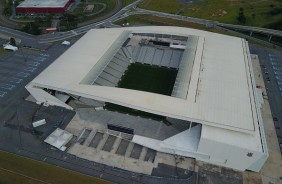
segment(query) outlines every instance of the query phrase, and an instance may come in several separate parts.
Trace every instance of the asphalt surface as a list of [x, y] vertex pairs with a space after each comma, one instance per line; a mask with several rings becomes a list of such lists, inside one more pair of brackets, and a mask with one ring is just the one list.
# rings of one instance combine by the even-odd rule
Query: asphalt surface
[[282, 52], [272, 49], [266, 48], [259, 46], [250, 44], [250, 52], [253, 54], [257, 54], [259, 58], [260, 63], [264, 80], [266, 86], [268, 98], [269, 101], [273, 119], [276, 130], [277, 135], [280, 146], [280, 150], [282, 150]]
[[[69, 48], [64, 46], [59, 43], [51, 45], [42, 44], [48, 50], [45, 52], [41, 52], [37, 50], [33, 50], [32, 47], [39, 47], [39, 44], [33, 45], [31, 46], [31, 42], [27, 42], [31, 48], [24, 48], [20, 47], [18, 51], [14, 52], [7, 51], [2, 55], [0, 57], [0, 106], [1, 110], [0, 113], [0, 117], [3, 118], [6, 116], [9, 116], [10, 112], [9, 111], [11, 104], [15, 105], [19, 100], [25, 98], [28, 94], [24, 87], [28, 83], [59, 56]], [[4, 40], [0, 40], [0, 42], [4, 43]]]

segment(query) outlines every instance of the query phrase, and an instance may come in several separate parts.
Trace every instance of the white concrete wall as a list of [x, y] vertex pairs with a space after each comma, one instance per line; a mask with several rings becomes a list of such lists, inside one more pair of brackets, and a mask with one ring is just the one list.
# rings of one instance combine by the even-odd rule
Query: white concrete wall
[[[263, 157], [264, 153], [251, 150], [248, 149], [222, 143], [207, 139], [202, 137], [200, 140], [199, 146], [198, 148], [198, 152], [203, 153], [210, 155], [210, 159], [203, 159], [199, 158], [199, 160], [213, 164], [228, 167], [237, 170], [243, 171], [252, 167], [250, 166], [257, 162]], [[248, 157], [247, 155], [249, 152], [252, 153], [252, 157]], [[253, 170], [257, 172], [260, 170]]]
[[142, 136], [136, 135], [134, 135], [132, 142], [139, 144], [146, 147], [150, 148], [159, 152], [167, 153], [175, 155], [179, 155], [187, 157], [196, 158], [196, 159], [200, 158], [204, 159], [204, 158], [208, 159], [210, 157], [207, 155], [191, 151], [188, 149], [184, 149], [181, 147], [174, 146], [168, 145], [162, 143], [163, 141], [158, 140]]
[[[186, 150], [185, 151], [179, 147], [175, 146], [168, 146], [161, 141], [142, 136], [134, 135], [133, 142], [152, 149], [161, 152], [189, 157], [196, 158], [194, 159], [221, 166], [241, 171], [250, 170], [258, 172], [263, 164], [267, 158], [263, 152], [258, 152], [230, 145], [210, 140], [203, 138], [201, 138], [197, 152]], [[247, 155], [249, 152], [253, 153], [252, 157], [248, 157]], [[182, 140], [178, 140], [181, 142]]]
[[41, 88], [38, 88], [28, 85], [27, 84], [26, 88], [29, 92], [36, 100], [37, 102], [35, 103], [39, 104], [44, 103], [46, 105], [60, 106], [65, 108], [68, 109], [72, 110], [74, 109], [70, 106], [69, 106], [55, 97], [45, 91]]

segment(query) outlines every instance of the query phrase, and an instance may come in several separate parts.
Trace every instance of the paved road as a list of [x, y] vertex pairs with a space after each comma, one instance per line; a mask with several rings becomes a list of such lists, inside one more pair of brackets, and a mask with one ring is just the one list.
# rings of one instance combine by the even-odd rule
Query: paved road
[[25, 43], [30, 43], [30, 45], [35, 45], [35, 47], [39, 46], [41, 42], [42, 43], [45, 43], [59, 41], [71, 38], [81, 34], [85, 33], [91, 29], [98, 28], [100, 28], [100, 26], [108, 25], [108, 26], [113, 24], [110, 23], [120, 18], [124, 17], [123, 13], [125, 13], [131, 8], [135, 6], [142, 0], [139, 0], [125, 7], [113, 15], [113, 16], [102, 21], [87, 25], [70, 31], [64, 32], [59, 32], [52, 34], [48, 34], [36, 36], [32, 35], [12, 29], [0, 26], [0, 33], [7, 34], [20, 39]]
[[38, 38], [38, 42], [42, 43], [51, 42], [62, 40], [78, 35], [85, 33], [91, 29], [103, 27], [105, 27], [105, 25], [112, 25], [111, 23], [118, 19], [125, 17], [124, 13], [125, 14], [130, 9], [138, 4], [141, 0], [139, 0], [125, 7], [111, 17], [106, 19], [102, 21], [87, 25], [73, 30], [65, 32], [62, 32], [56, 33], [52, 35], [43, 35]]
[[[204, 25], [212, 27], [217, 26], [222, 26], [235, 28], [247, 30], [255, 32], [265, 33], [267, 34], [271, 34], [282, 37], [282, 32], [280, 31], [267, 29], [263, 28], [259, 28], [246, 26], [233, 25], [225, 24], [221, 24], [216, 21], [207, 20], [196, 18], [189, 17], [178, 15], [159, 12], [148, 10], [137, 8], [136, 5], [141, 1], [137, 1], [133, 4], [129, 5], [129, 6], [124, 8], [116, 14], [113, 16], [103, 21], [92, 24], [78, 28], [74, 30], [63, 33], [57, 33], [53, 37], [49, 37], [45, 39], [40, 39], [41, 44], [42, 43], [55, 40], [60, 40], [64, 39], [80, 34], [84, 33], [91, 29], [95, 28], [99, 28], [100, 26], [105, 24], [112, 25], [111, 23], [115, 21], [126, 17], [131, 15], [144, 14], [149, 14], [158, 16], [163, 17], [190, 22]], [[135, 8], [137, 10], [133, 12], [131, 12], [127, 11], [131, 8]]]
[[[265, 83], [268, 95], [268, 97], [271, 109], [275, 127], [276, 127], [276, 131], [278, 138], [279, 143], [282, 145], [282, 62], [281, 57], [282, 59], [282, 52], [277, 50], [271, 49], [266, 48], [255, 45], [250, 44], [250, 52], [253, 54], [257, 54], [259, 57], [259, 59], [262, 69], [263, 76]], [[282, 151], [282, 147], [280, 145], [281, 149]]]
[[270, 29], [255, 27], [248, 26], [236, 25], [229, 24], [217, 23], [217, 26], [221, 26], [226, 28], [230, 28], [249, 31], [252, 32], [263, 33], [261, 34], [271, 35], [275, 36], [282, 37], [282, 31]]
[[[149, 14], [180, 20], [201, 24], [209, 26], [218, 26], [216, 25], [225, 26], [232, 26], [232, 28], [245, 29], [250, 31], [259, 32], [281, 36], [282, 36], [282, 32], [280, 31], [261, 28], [250, 27], [244, 26], [235, 25], [221, 24], [215, 21], [207, 20], [196, 18], [182, 16], [178, 15], [159, 12], [148, 10], [137, 8], [136, 5], [142, 1], [139, 0], [123, 8], [112, 16], [102, 21], [87, 25], [70, 31], [64, 32], [57, 32], [59, 33], [41, 35], [36, 37], [28, 34], [8, 28], [0, 27], [0, 33], [8, 33], [16, 37], [24, 40], [28, 40], [35, 43], [45, 43], [64, 40], [85, 33], [91, 29], [103, 27], [106, 25], [110, 25], [111, 26], [114, 21], [124, 18], [130, 15], [141, 14]], [[134, 8], [137, 10], [133, 12], [128, 12], [130, 8]]]

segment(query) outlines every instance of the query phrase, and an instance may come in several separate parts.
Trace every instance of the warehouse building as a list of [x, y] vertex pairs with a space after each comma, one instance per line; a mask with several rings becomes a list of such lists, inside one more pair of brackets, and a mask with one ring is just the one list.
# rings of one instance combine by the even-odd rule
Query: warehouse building
[[72, 2], [71, 0], [50, 0], [46, 1], [40, 0], [25, 0], [16, 7], [16, 12], [19, 14], [35, 14], [39, 13], [43, 14], [50, 13], [64, 13]]

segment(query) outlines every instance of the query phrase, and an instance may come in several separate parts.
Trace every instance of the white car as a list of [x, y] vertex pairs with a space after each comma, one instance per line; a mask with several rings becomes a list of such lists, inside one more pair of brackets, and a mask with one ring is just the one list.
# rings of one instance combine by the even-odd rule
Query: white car
[[9, 44], [3, 44], [3, 47], [5, 50], [16, 51], [18, 50], [18, 47], [13, 46]]
[[70, 42], [68, 41], [64, 41], [63, 40], [62, 45], [69, 46], [70, 44]]

